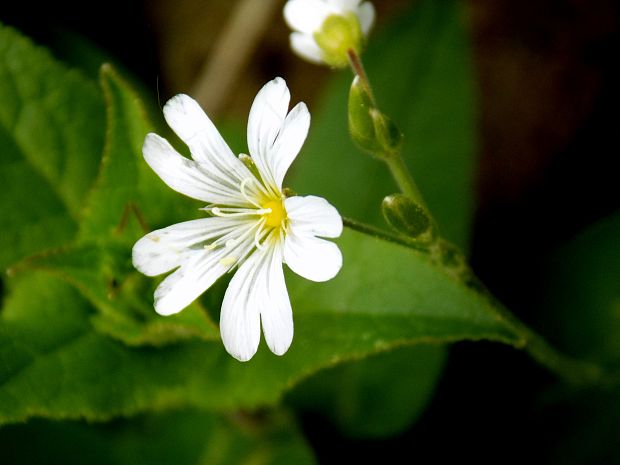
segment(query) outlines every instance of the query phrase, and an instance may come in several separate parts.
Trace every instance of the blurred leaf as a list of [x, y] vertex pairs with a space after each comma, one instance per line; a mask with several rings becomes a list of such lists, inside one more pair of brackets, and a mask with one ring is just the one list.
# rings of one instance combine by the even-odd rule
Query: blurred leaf
[[384, 437], [393, 435], [405, 429], [421, 415], [436, 386], [436, 382], [444, 366], [446, 352], [429, 345], [400, 348], [367, 358], [360, 362], [349, 363], [326, 370], [312, 377], [290, 393], [289, 400], [300, 410], [313, 412], [320, 411], [345, 434], [354, 437]]
[[103, 144], [103, 102], [96, 86], [77, 72], [69, 70], [57, 62], [45, 51], [35, 46], [10, 28], [0, 25], [0, 131], [0, 178], [3, 188], [0, 198], [0, 229], [4, 232], [0, 236], [0, 269], [5, 267], [35, 251], [59, 245], [73, 237], [80, 214], [83, 198], [95, 178]]
[[549, 278], [548, 291], [545, 307], [547, 315], [547, 324], [553, 326], [552, 331], [547, 332], [554, 334], [559, 345], [576, 356], [588, 358], [608, 365], [620, 370], [620, 254], [620, 212], [593, 226], [557, 251], [550, 263], [546, 273]]
[[294, 425], [286, 415], [278, 413], [257, 417], [239, 415], [224, 417], [200, 412], [180, 411], [163, 414], [139, 417], [131, 420], [120, 420], [106, 425], [89, 425], [81, 423], [57, 423], [38, 421], [25, 425], [8, 426], [0, 430], [0, 446], [3, 458], [13, 465], [37, 464], [92, 465], [235, 465], [243, 463], [255, 463], [263, 465], [309, 465], [315, 463], [313, 456]]
[[[616, 377], [620, 378], [620, 294], [620, 211], [590, 227], [556, 251], [545, 270], [548, 280], [546, 287], [546, 297], [539, 313], [547, 328], [545, 332], [552, 335], [560, 347], [576, 356], [586, 358], [603, 364], [616, 371]], [[620, 463], [620, 452], [617, 439], [620, 426], [620, 393], [614, 385], [607, 389], [595, 389], [571, 394], [559, 407], [564, 409], [562, 429], [557, 435], [563, 439], [552, 445], [552, 454], [548, 463], [567, 464], [579, 463], [598, 464]]]
[[[170, 345], [160, 349], [149, 347], [131, 348], [93, 331], [89, 324], [90, 308], [75, 292], [65, 299], [56, 298], [54, 293], [70, 292], [59, 282], [28, 283], [29, 275], [17, 276], [17, 282], [9, 281], [10, 289], [0, 323], [0, 422], [17, 422], [31, 417], [103, 419], [169, 407], [189, 405], [221, 411], [275, 404], [286, 390], [321, 368], [407, 344], [448, 342], [465, 339], [487, 339], [516, 344], [520, 342], [506, 323], [499, 319], [490, 303], [474, 291], [453, 281], [414, 251], [347, 230], [339, 242], [345, 257], [355, 257], [333, 282], [318, 284], [299, 279], [289, 280], [297, 329], [293, 346], [284, 357], [275, 357], [262, 345], [254, 359], [246, 363], [237, 362], [225, 352], [221, 343], [195, 340]], [[25, 312], [17, 329], [11, 320]], [[415, 285], [406, 284], [409, 276], [416, 276]], [[43, 319], [35, 316], [41, 311], [45, 311]]]
[[[371, 38], [369, 47], [363, 58], [382, 111], [392, 118], [405, 135], [404, 156], [444, 236], [467, 251], [474, 206], [474, 175], [476, 167], [476, 108], [468, 35], [461, 20], [463, 7], [455, 1], [441, 2], [427, 0], [418, 2], [399, 20]], [[445, 347], [431, 346], [380, 356], [386, 365], [400, 368], [391, 372], [377, 369], [373, 361], [357, 361], [324, 374], [320, 373], [310, 383], [334, 401], [316, 406], [349, 436], [378, 436], [392, 433], [407, 426], [406, 415], [412, 421], [421, 413], [441, 372], [445, 355]], [[319, 111], [313, 111], [313, 121], [308, 142], [293, 167], [294, 171], [287, 181], [295, 190], [323, 195], [338, 207], [342, 214], [384, 226], [380, 208], [383, 197], [397, 190], [385, 164], [360, 152], [348, 136], [347, 119], [347, 97], [351, 81], [350, 73], [346, 72], [336, 78], [330, 87]], [[400, 286], [414, 286], [432, 300], [436, 294], [429, 283], [420, 282], [413, 271], [396, 279]], [[355, 407], [349, 399], [346, 412], [335, 404], [355, 392], [361, 393], [375, 389], [374, 412], [361, 397]], [[359, 288], [361, 296], [368, 296], [368, 290], [383, 286], [382, 278], [378, 276]], [[358, 260], [357, 252], [345, 252], [345, 273]], [[333, 284], [344, 288], [362, 277], [356, 276]], [[368, 265], [381, 271], [390, 269], [389, 260], [382, 265]], [[324, 301], [338, 297], [339, 291], [335, 289]], [[382, 408], [386, 415], [382, 418], [373, 415]], [[419, 324], [423, 319], [417, 316], [410, 322]], [[394, 296], [405, 299], [400, 290]], [[390, 420], [388, 413], [398, 410]], [[317, 294], [323, 297], [324, 289]]]

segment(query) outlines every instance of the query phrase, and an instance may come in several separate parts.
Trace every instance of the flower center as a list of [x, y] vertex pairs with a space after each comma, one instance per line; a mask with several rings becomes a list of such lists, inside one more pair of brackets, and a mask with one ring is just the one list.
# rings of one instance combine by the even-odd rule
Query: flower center
[[285, 221], [287, 217], [285, 208], [282, 200], [278, 199], [276, 200], [272, 200], [266, 203], [261, 207], [264, 209], [268, 209], [272, 212], [265, 214], [265, 225], [273, 228], [281, 226], [283, 221]]

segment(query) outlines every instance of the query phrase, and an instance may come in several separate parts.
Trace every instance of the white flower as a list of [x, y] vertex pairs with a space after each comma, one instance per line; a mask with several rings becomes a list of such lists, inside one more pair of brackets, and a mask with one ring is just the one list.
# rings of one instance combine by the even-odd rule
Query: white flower
[[324, 199], [316, 196], [285, 196], [282, 191], [283, 178], [304, 142], [309, 128], [310, 116], [305, 103], [299, 103], [287, 114], [290, 95], [284, 79], [276, 78], [264, 86], [256, 96], [249, 115], [247, 138], [253, 166], [245, 154], [246, 164], [236, 157], [196, 101], [185, 95], [176, 95], [163, 108], [167, 123], [189, 147], [193, 160], [180, 156], [164, 138], [152, 133], [146, 135], [142, 153], [150, 167], [174, 190], [208, 204], [204, 209], [211, 217], [176, 224], [147, 234], [133, 246], [133, 263], [137, 269], [150, 277], [177, 269], [162, 281], [155, 293], [155, 309], [159, 314], [168, 315], [179, 312], [205, 291], [223, 274], [237, 268], [224, 296], [220, 319], [221, 336], [228, 352], [240, 361], [249, 360], [257, 350], [262, 325], [266, 341], [272, 352], [280, 356], [287, 351], [293, 339], [292, 311], [284, 279], [282, 263], [286, 263], [297, 274], [314, 281], [325, 281], [334, 277], [342, 266], [342, 254], [336, 245], [319, 237], [336, 238], [342, 233], [342, 220], [336, 209]]
[[346, 66], [347, 62], [346, 51], [351, 48], [360, 54], [363, 39], [369, 32], [374, 22], [375, 12], [373, 5], [369, 1], [355, 0], [289, 0], [284, 7], [284, 17], [289, 26], [295, 31], [290, 36], [291, 47], [300, 56], [314, 63], [320, 64], [324, 63], [338, 67]]

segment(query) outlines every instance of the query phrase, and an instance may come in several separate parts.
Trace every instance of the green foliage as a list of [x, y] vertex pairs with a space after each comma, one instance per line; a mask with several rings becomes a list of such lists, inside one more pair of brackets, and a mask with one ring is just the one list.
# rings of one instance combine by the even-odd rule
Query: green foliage
[[616, 384], [603, 389], [569, 393], [570, 414], [564, 421], [563, 441], [553, 447], [552, 462], [562, 465], [576, 463], [619, 463], [620, 455], [617, 445], [617, 432], [620, 427], [620, 393], [617, 388], [620, 376], [620, 258], [618, 254], [620, 238], [620, 213], [616, 213], [590, 227], [557, 250], [548, 263], [545, 275], [549, 277], [543, 309], [539, 312], [545, 316], [543, 323], [560, 347], [574, 355], [598, 362], [606, 366], [615, 376]]
[[354, 437], [387, 437], [402, 431], [420, 416], [433, 393], [439, 376], [443, 369], [446, 353], [431, 345], [408, 346], [369, 357], [359, 362], [346, 364], [329, 369], [311, 378], [292, 392], [287, 400], [300, 411], [321, 412], [346, 435]]
[[549, 264], [548, 276], [551, 278], [548, 284], [547, 307], [550, 321], [546, 324], [553, 324], [558, 343], [576, 355], [598, 361], [620, 370], [620, 259], [617, 253], [620, 234], [620, 212], [602, 221], [588, 229], [557, 252]]
[[55, 423], [36, 421], [26, 425], [16, 425], [0, 430], [0, 446], [3, 458], [13, 465], [37, 465], [58, 464], [61, 457], [63, 465], [171, 465], [236, 465], [242, 463], [258, 463], [266, 465], [311, 465], [315, 462], [311, 453], [288, 416], [280, 412], [253, 416], [241, 414], [224, 416], [192, 411], [177, 411], [164, 414], [137, 417], [131, 420], [120, 420], [108, 425], [89, 425], [75, 422]]
[[81, 214], [82, 200], [95, 178], [103, 144], [104, 124], [103, 100], [95, 85], [76, 71], [69, 70], [57, 62], [44, 50], [34, 47], [32, 43], [7, 27], [0, 25], [0, 134], [0, 181], [4, 189], [0, 199], [0, 230], [0, 270], [5, 268], [20, 259], [41, 249], [62, 244], [73, 237]]

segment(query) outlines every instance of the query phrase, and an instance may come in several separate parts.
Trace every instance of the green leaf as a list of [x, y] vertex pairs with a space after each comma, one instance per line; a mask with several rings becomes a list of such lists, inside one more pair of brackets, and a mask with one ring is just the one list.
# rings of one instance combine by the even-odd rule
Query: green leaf
[[295, 425], [287, 415], [281, 412], [257, 416], [240, 414], [223, 417], [207, 413], [187, 411], [179, 411], [163, 414], [138, 417], [134, 419], [118, 421], [111, 425], [97, 425], [72, 422], [57, 423], [37, 421], [24, 425], [11, 426], [0, 429], [0, 446], [3, 458], [13, 465], [37, 465], [56, 464], [61, 457], [63, 465], [152, 465], [156, 464], [169, 465], [236, 465], [242, 463], [258, 463], [266, 465], [309, 465], [315, 463], [311, 452], [299, 433]]
[[[617, 445], [617, 432], [620, 427], [620, 395], [617, 384], [620, 379], [620, 255], [620, 211], [592, 225], [576, 237], [559, 248], [548, 261], [543, 275], [548, 278], [543, 287], [546, 293], [542, 304], [535, 314], [540, 315], [541, 324], [560, 347], [572, 355], [594, 361], [606, 367], [610, 373], [615, 373], [616, 384], [607, 389], [593, 389], [574, 392], [562, 399], [562, 430], [555, 435], [562, 439], [551, 444], [550, 463], [564, 464], [583, 463], [620, 463], [620, 451]], [[558, 406], [554, 405], [553, 416], [557, 418]]]
[[620, 370], [620, 260], [617, 253], [620, 243], [620, 212], [592, 226], [557, 251], [549, 262], [546, 275], [550, 278], [546, 287], [548, 291], [544, 307], [546, 318], [545, 324], [551, 326], [558, 343], [573, 355], [590, 359]]
[[161, 345], [190, 337], [199, 337], [207, 339], [219, 339], [219, 332], [204, 310], [196, 303], [183, 312], [170, 318], [161, 318], [153, 311], [152, 302], [154, 282], [140, 275], [131, 265], [131, 247], [137, 239], [147, 232], [145, 221], [159, 225], [189, 218], [191, 205], [170, 189], [152, 172], [142, 157], [142, 144], [150, 126], [141, 103], [129, 85], [107, 64], [101, 69], [101, 82], [105, 96], [107, 112], [107, 127], [105, 148], [98, 179], [89, 196], [84, 218], [80, 224], [80, 233], [77, 245], [33, 257], [21, 266], [46, 269], [55, 273], [78, 288], [82, 293], [101, 313], [94, 317], [95, 325], [99, 330], [132, 345]]
[[0, 143], [2, 150], [0, 161], [0, 178], [3, 188], [0, 198], [0, 208], [3, 213], [0, 218], [0, 269], [36, 251], [59, 245], [73, 237], [80, 214], [84, 196], [95, 178], [103, 144], [103, 102], [95, 85], [76, 72], [67, 69], [56, 61], [45, 51], [37, 47], [10, 28], [0, 25], [0, 131]]
[[219, 340], [219, 330], [203, 308], [196, 302], [178, 314], [163, 318], [154, 312], [152, 298], [155, 286], [154, 280], [145, 277], [135, 270], [131, 262], [131, 250], [125, 243], [109, 241], [103, 245], [99, 243], [85, 243], [75, 246], [70, 246], [33, 256], [19, 265], [16, 271], [33, 270], [45, 270], [77, 288], [80, 292], [100, 313], [93, 316], [93, 324], [100, 331], [118, 339], [129, 345], [163, 345], [189, 338], [197, 337], [208, 340]]
[[[484, 338], [514, 344], [521, 343], [507, 323], [499, 319], [490, 303], [474, 291], [442, 275], [441, 271], [409, 249], [348, 231], [339, 242], [346, 257], [356, 257], [336, 280], [321, 285], [297, 279], [289, 281], [295, 314], [296, 334], [292, 347], [284, 357], [276, 357], [262, 345], [256, 356], [248, 363], [237, 362], [224, 351], [221, 342], [193, 340], [160, 348], [128, 347], [93, 330], [89, 318], [93, 311], [77, 292], [49, 278], [47, 285], [38, 274], [24, 274], [9, 281], [10, 288], [0, 326], [0, 423], [22, 421], [30, 417], [102, 419], [177, 406], [193, 406], [221, 411], [272, 405], [278, 402], [284, 392], [319, 369], [404, 345]], [[416, 285], [405, 285], [408, 276], [416, 276]], [[354, 284], [345, 287], [340, 281]]]
[[80, 239], [105, 241], [111, 236], [121, 236], [131, 244], [148, 231], [143, 230], [147, 226], [134, 219], [145, 219], [149, 227], [163, 227], [175, 222], [187, 220], [192, 216], [196, 216], [199, 205], [193, 201], [183, 201], [181, 196], [165, 185], [148, 166], [142, 157], [142, 147], [146, 134], [152, 129], [142, 104], [134, 91], [113, 69], [110, 65], [104, 65], [101, 70], [101, 84], [104, 92], [107, 112], [107, 127], [105, 149], [99, 176], [96, 184], [89, 197], [85, 217], [80, 226]]

